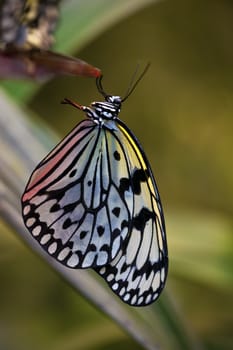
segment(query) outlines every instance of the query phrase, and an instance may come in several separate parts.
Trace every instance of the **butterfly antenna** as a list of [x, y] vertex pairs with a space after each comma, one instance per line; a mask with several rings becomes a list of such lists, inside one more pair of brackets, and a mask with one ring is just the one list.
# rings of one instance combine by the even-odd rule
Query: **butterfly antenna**
[[100, 75], [102, 76], [96, 78], [96, 85], [98, 90], [101, 95], [102, 93], [102, 96], [106, 98], [108, 95], [104, 90], [102, 84], [103, 75]]
[[76, 108], [80, 110], [84, 109], [82, 108], [84, 107], [78, 104], [78, 103], [73, 101], [73, 100], [66, 98], [64, 98], [61, 102], [61, 104], [67, 104], [71, 105]]
[[140, 65], [138, 63], [130, 82], [129, 87], [124, 97], [121, 101], [123, 102], [124, 101], [130, 96], [138, 84], [144, 76], [149, 68], [150, 67], [150, 63], [147, 63], [147, 64], [142, 72], [135, 82], [135, 78], [138, 72], [139, 68]]

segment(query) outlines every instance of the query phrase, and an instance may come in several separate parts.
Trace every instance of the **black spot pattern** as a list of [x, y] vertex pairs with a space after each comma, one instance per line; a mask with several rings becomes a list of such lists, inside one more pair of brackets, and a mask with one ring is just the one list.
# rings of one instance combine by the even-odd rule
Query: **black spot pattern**
[[50, 210], [51, 214], [52, 212], [56, 212], [56, 211], [60, 210], [60, 205], [57, 203], [56, 203], [52, 206], [51, 206]]
[[109, 246], [105, 244], [106, 245], [104, 245], [100, 248], [100, 252], [101, 251], [109, 252]]
[[117, 217], [119, 217], [120, 213], [120, 209], [121, 210], [119, 207], [115, 207], [112, 211], [113, 214]]
[[88, 251], [92, 251], [95, 252], [97, 250], [96, 245], [92, 244], [90, 244], [88, 248]]
[[70, 218], [67, 218], [64, 222], [62, 228], [65, 229], [69, 228], [72, 224], [72, 222]]
[[114, 238], [120, 235], [121, 233], [120, 229], [116, 228], [117, 229], [114, 229], [112, 233], [112, 237]]
[[65, 213], [71, 212], [76, 208], [77, 204], [77, 202], [73, 202], [75, 203], [71, 203], [64, 206], [63, 209]]
[[129, 190], [130, 186], [130, 182], [128, 178], [122, 178], [120, 179], [119, 192], [120, 194], [124, 195], [124, 192]]
[[97, 229], [98, 234], [100, 237], [104, 234], [105, 228], [102, 226], [98, 226]]
[[142, 232], [143, 231], [144, 231], [146, 223], [151, 219], [155, 219], [155, 214], [152, 212], [147, 208], [142, 208], [140, 212], [137, 216], [134, 217], [133, 222], [134, 227], [138, 230]]
[[132, 187], [133, 193], [139, 195], [141, 192], [141, 188], [140, 183], [142, 182], [144, 182], [148, 179], [147, 178], [145, 171], [142, 169], [136, 169], [133, 174], [132, 179]]
[[129, 226], [129, 222], [125, 220], [124, 219], [121, 223], [121, 227], [122, 231], [124, 228], [128, 228]]
[[114, 151], [113, 155], [115, 159], [115, 160], [120, 161], [121, 157], [120, 158], [120, 153], [118, 151]]
[[77, 169], [75, 169], [71, 171], [69, 175], [71, 178], [75, 176], [77, 172]]
[[88, 233], [88, 231], [81, 231], [80, 235], [80, 239], [84, 239]]

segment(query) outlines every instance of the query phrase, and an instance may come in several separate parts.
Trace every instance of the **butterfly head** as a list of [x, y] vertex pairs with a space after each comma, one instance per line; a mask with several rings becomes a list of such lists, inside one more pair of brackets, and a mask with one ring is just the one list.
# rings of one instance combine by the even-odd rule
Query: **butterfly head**
[[91, 108], [95, 111], [96, 114], [104, 120], [115, 119], [117, 118], [120, 111], [121, 105], [121, 97], [119, 96], [111, 96], [109, 95], [105, 97], [105, 101], [103, 102], [94, 102], [91, 104]]
[[118, 96], [106, 95], [105, 98], [106, 102], [108, 102], [114, 105], [115, 107], [120, 109], [122, 101], [120, 96]]

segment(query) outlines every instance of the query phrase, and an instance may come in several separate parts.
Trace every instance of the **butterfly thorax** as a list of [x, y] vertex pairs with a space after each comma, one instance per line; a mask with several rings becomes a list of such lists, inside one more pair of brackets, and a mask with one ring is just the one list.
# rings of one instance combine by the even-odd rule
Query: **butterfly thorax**
[[120, 111], [121, 105], [121, 98], [118, 96], [106, 96], [106, 101], [102, 102], [93, 102], [90, 107], [83, 107], [83, 111], [86, 113], [87, 117], [92, 119], [95, 123], [101, 126], [106, 125], [104, 126], [108, 126], [108, 122], [113, 120], [117, 118]]

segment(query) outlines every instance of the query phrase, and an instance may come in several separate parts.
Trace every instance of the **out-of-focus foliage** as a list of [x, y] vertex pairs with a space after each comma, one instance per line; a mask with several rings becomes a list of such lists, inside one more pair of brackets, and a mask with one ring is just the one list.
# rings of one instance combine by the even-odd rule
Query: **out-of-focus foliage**
[[[232, 148], [233, 112], [233, 55], [232, 36], [233, 6], [231, 1], [169, 0], [155, 3], [131, 16], [124, 17], [97, 37], [93, 38], [85, 48], [78, 52], [78, 56], [101, 68], [104, 74], [104, 86], [107, 92], [124, 95], [139, 59], [151, 62], [151, 67], [147, 75], [122, 107], [121, 117], [135, 133], [141, 142], [155, 171], [165, 210], [168, 236], [170, 267], [167, 286], [182, 321], [187, 325], [197, 349], [227, 350], [232, 348], [233, 339], [232, 334], [233, 319], [232, 312], [232, 271], [233, 241], [232, 237], [233, 181]], [[128, 338], [117, 326], [87, 303], [54, 274], [50, 269], [17, 240], [6, 225], [2, 222], [0, 244], [0, 279], [1, 283], [0, 300], [0, 347], [14, 349], [76, 349], [94, 349], [141, 348]], [[65, 135], [83, 116], [80, 112], [58, 104], [65, 97], [76, 98], [79, 103], [86, 104], [99, 98], [94, 82], [83, 78], [59, 77], [42, 87], [26, 105], [30, 112], [39, 115], [61, 135]], [[173, 316], [166, 307], [166, 294], [148, 310], [147, 318], [154, 312], [160, 321], [159, 325], [155, 324], [155, 329], [162, 325], [159, 342], [167, 349], [188, 349], [181, 333], [175, 326], [180, 320], [172, 320]], [[67, 41], [66, 45], [74, 48], [74, 32], [64, 37], [60, 32], [58, 38]], [[21, 81], [17, 86], [16, 94], [24, 86]], [[63, 27], [69, 18], [63, 17]], [[174, 336], [169, 333], [172, 326], [174, 330]]]

